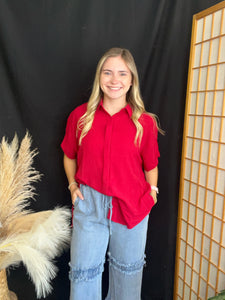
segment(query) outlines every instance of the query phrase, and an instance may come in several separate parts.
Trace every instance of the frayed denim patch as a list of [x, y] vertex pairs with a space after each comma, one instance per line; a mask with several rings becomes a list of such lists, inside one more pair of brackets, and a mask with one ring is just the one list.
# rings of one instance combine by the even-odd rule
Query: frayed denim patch
[[117, 270], [125, 274], [129, 275], [142, 271], [143, 267], [145, 264], [145, 258], [142, 259], [134, 263], [130, 264], [124, 264], [120, 262], [119, 262], [114, 258], [112, 257], [110, 252], [108, 252], [108, 257], [109, 265], [116, 269]]
[[88, 281], [92, 280], [94, 279], [104, 271], [104, 264], [102, 261], [98, 266], [94, 266], [93, 268], [83, 270], [74, 268], [71, 264], [70, 262], [69, 264], [70, 268], [69, 277], [70, 280], [75, 282]]

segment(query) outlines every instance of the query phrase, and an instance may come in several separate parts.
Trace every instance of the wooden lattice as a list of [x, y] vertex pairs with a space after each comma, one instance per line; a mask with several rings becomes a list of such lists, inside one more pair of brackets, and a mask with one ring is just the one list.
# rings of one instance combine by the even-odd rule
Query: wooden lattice
[[174, 299], [190, 300], [199, 299], [204, 300], [216, 295], [220, 291], [225, 289], [225, 163], [225, 1], [224, 1], [198, 14], [194, 15], [193, 20], [192, 37], [188, 81], [183, 142], [180, 188], [176, 259]]

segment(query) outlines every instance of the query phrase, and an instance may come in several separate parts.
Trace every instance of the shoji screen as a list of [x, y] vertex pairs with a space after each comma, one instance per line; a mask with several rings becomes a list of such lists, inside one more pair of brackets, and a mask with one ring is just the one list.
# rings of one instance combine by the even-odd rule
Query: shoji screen
[[187, 94], [184, 130], [180, 190], [178, 225], [176, 263], [174, 295], [174, 299], [207, 299], [225, 288], [225, 159], [225, 0], [217, 5], [194, 16], [193, 23]]

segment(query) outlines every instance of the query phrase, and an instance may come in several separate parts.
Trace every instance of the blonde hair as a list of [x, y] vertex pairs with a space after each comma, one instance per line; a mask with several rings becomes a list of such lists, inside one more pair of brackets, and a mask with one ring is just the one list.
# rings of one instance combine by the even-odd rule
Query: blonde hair
[[[122, 48], [111, 48], [105, 53], [99, 61], [97, 67], [91, 95], [88, 102], [87, 106], [87, 110], [85, 114], [79, 120], [77, 129], [81, 130], [81, 134], [79, 140], [79, 144], [81, 144], [82, 140], [91, 128], [94, 119], [94, 115], [100, 101], [103, 96], [103, 93], [100, 87], [100, 77], [103, 66], [106, 60], [110, 57], [121, 57], [124, 61], [130, 70], [132, 75], [132, 85], [126, 95], [127, 99], [126, 100], [130, 105], [132, 109], [132, 120], [136, 127], [136, 135], [134, 140], [135, 144], [140, 144], [143, 134], [143, 128], [138, 120], [143, 113], [147, 113], [140, 93], [139, 82], [138, 74], [134, 59], [132, 55], [129, 50]], [[157, 116], [151, 113], [148, 113], [154, 120], [156, 126], [159, 131], [163, 131], [159, 127], [157, 123]]]

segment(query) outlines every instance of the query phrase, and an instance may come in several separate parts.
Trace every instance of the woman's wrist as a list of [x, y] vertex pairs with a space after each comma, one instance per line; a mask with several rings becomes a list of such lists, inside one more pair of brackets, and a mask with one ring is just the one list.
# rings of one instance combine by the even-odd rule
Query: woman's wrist
[[77, 188], [78, 186], [78, 185], [76, 181], [72, 181], [74, 182], [71, 182], [68, 186], [69, 191], [71, 188], [71, 186], [76, 185]]
[[157, 186], [155, 186], [151, 185], [151, 191], [155, 191], [158, 195], [159, 191], [159, 190]]

